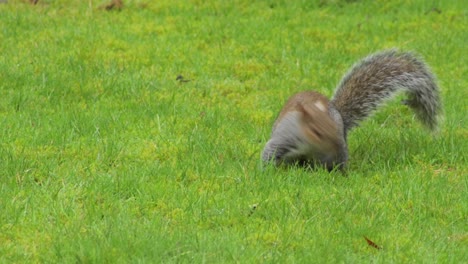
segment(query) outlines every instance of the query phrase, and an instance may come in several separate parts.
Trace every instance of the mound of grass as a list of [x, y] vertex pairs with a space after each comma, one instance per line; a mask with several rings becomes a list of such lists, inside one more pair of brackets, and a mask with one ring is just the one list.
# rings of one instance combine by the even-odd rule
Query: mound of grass
[[[26, 1], [11, 1], [0, 5], [0, 206], [0, 262], [210, 262], [287, 262], [348, 263], [373, 262], [460, 263], [467, 260], [468, 214], [467, 153], [468, 148], [466, 47], [468, 28], [466, 7], [459, 0], [440, 3], [421, 1], [289, 1], [125, 1], [121, 10], [101, 8], [105, 1], [43, 1], [33, 5]], [[286, 99], [297, 91], [313, 89], [330, 96], [342, 76], [353, 63], [370, 53], [392, 47], [415, 51], [422, 55], [438, 77], [445, 109], [445, 120], [438, 135], [430, 135], [415, 121], [411, 112], [395, 100], [350, 134], [350, 160], [347, 175], [298, 168], [280, 169], [261, 166], [260, 153], [269, 135], [274, 118]]]

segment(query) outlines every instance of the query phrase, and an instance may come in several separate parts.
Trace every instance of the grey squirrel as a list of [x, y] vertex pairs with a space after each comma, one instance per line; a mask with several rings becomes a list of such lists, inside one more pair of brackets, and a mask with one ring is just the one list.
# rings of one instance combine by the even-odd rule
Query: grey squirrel
[[438, 125], [438, 118], [442, 111], [438, 87], [435, 78], [425, 63], [411, 53], [398, 51], [394, 49], [381, 52], [368, 56], [353, 66], [349, 72], [345, 75], [338, 86], [332, 99], [328, 100], [325, 96], [313, 91], [300, 92], [292, 96], [283, 107], [274, 123], [271, 136], [262, 153], [262, 161], [267, 162], [273, 161], [276, 165], [296, 163], [304, 165], [319, 165], [331, 170], [336, 167], [340, 169], [344, 168], [348, 159], [347, 136], [350, 130], [355, 127], [381, 105], [401, 90], [406, 92], [408, 96], [406, 104], [413, 109], [418, 119], [431, 130], [436, 130]]

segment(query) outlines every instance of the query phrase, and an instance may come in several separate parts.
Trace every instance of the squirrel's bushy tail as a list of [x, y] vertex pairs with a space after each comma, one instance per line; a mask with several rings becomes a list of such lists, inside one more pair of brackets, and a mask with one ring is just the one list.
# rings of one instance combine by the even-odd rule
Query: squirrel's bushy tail
[[441, 105], [438, 88], [433, 75], [424, 62], [415, 57], [413, 54], [394, 50], [389, 50], [369, 56], [356, 64], [344, 77], [339, 85], [333, 98], [332, 103], [342, 116], [346, 132], [368, 116], [380, 105], [386, 100], [392, 97], [398, 90], [402, 90], [406, 91], [409, 97], [406, 102], [415, 112], [419, 120], [430, 129], [433, 130], [437, 129], [438, 117], [441, 111]]

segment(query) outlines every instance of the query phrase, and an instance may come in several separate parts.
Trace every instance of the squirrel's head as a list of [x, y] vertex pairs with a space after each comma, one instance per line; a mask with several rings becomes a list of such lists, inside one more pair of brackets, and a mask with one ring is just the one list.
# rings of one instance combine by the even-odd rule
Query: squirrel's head
[[299, 118], [299, 124], [307, 142], [312, 145], [317, 154], [335, 155], [339, 152], [340, 142], [339, 132], [336, 123], [331, 118], [323, 105], [319, 102], [314, 105], [306, 105], [300, 104], [298, 108], [301, 114]]
[[265, 161], [274, 160], [277, 164], [282, 163], [299, 163], [314, 164], [319, 163], [331, 167], [339, 153], [342, 142], [336, 123], [331, 119], [325, 106], [318, 102], [318, 104], [299, 104], [295, 107], [295, 111], [287, 112], [276, 124], [271, 138], [266, 145], [261, 158]]

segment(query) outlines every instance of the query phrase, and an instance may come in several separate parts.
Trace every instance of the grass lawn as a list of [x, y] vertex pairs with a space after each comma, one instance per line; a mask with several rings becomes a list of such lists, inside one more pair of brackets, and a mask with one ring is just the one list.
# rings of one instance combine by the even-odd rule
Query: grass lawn
[[[280, 1], [124, 0], [122, 11], [99, 8], [105, 1], [41, 0], [34, 6], [25, 1], [10, 0], [0, 6], [0, 263], [127, 263], [131, 262], [156, 263], [259, 263], [460, 263], [468, 261], [468, 63], [468, 8], [462, 1], [331, 1]], [[417, 52], [424, 58], [438, 78], [446, 116], [437, 135], [430, 134], [418, 123], [407, 107], [394, 100], [349, 135], [350, 158], [346, 178], [340, 172], [261, 166], [260, 155], [276, 115], [287, 98], [295, 92], [312, 89], [330, 96], [342, 76], [358, 60], [371, 53], [393, 47]], [[366, 238], [374, 242], [379, 249], [368, 244]]]

